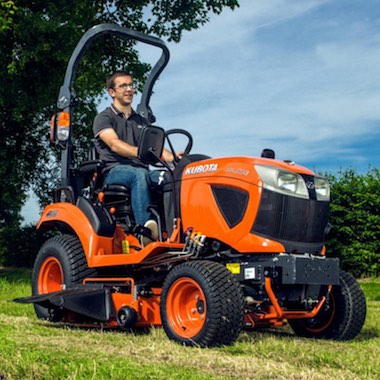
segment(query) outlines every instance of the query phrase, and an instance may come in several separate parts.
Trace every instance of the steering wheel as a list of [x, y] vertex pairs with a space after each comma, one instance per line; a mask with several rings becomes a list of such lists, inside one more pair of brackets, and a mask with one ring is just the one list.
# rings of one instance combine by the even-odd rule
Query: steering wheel
[[170, 150], [173, 155], [174, 159], [174, 165], [179, 164], [177, 163], [181, 160], [180, 159], [177, 155], [174, 148], [169, 136], [175, 134], [180, 134], [184, 135], [188, 138], [188, 142], [183, 153], [183, 156], [185, 156], [189, 153], [191, 149], [193, 144], [193, 140], [192, 136], [188, 131], [181, 129], [172, 129], [165, 132], [165, 137], [168, 143]]

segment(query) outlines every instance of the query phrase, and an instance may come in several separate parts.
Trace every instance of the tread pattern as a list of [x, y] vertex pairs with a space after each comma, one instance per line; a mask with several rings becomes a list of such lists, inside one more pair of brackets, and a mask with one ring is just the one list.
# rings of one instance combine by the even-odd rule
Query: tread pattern
[[366, 300], [364, 294], [359, 285], [353, 276], [347, 272], [341, 271], [340, 275], [341, 285], [341, 296], [345, 301], [345, 323], [342, 324], [338, 335], [340, 340], [350, 340], [356, 337], [361, 330], [366, 318]]
[[81, 243], [78, 238], [72, 235], [60, 235], [53, 238], [56, 244], [60, 245], [66, 250], [67, 254], [68, 261], [70, 266], [71, 280], [69, 284], [67, 282], [66, 286], [81, 283], [86, 277], [90, 277], [94, 275], [96, 271], [92, 268], [89, 268], [87, 264], [87, 260], [82, 247]]
[[[243, 326], [243, 295], [240, 284], [230, 272], [221, 264], [215, 262], [203, 261], [194, 261], [178, 265], [169, 274], [164, 283], [163, 288], [161, 302], [161, 316], [164, 328], [169, 338], [186, 345], [192, 345], [204, 347], [209, 346], [216, 346], [229, 345], [233, 344], [238, 337]], [[166, 298], [171, 285], [180, 277], [190, 277], [198, 282], [206, 296], [207, 300], [207, 313], [205, 325], [199, 334], [191, 339], [187, 339], [176, 335], [171, 328], [166, 316]]]
[[333, 318], [330, 324], [326, 324], [326, 327], [322, 330], [313, 330], [311, 320], [289, 320], [289, 323], [295, 333], [300, 336], [307, 337], [319, 338], [337, 340], [350, 340], [354, 338], [360, 333], [366, 318], [366, 301], [365, 296], [358, 283], [352, 275], [341, 270], [340, 273], [340, 285], [332, 288], [332, 296], [335, 304], [333, 313]]
[[[34, 264], [32, 276], [32, 291], [33, 295], [38, 294], [38, 279], [42, 264], [50, 256], [56, 257], [59, 261], [63, 271], [65, 288], [69, 288], [76, 284], [82, 283], [83, 279], [96, 275], [96, 269], [88, 267], [87, 262], [81, 243], [77, 237], [72, 235], [65, 234], [54, 236], [45, 242], [40, 249]], [[53, 321], [59, 321], [63, 316], [62, 312], [58, 309], [55, 308], [51, 309], [35, 304], [34, 306], [37, 316], [42, 319]]]

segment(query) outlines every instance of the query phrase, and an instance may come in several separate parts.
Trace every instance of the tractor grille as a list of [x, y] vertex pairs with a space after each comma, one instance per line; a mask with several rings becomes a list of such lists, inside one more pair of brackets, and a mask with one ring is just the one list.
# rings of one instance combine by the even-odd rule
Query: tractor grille
[[283, 244], [287, 252], [294, 253], [319, 253], [323, 246], [326, 226], [328, 222], [329, 202], [298, 198], [281, 194], [265, 189], [263, 189], [260, 205], [257, 216], [251, 231], [252, 233], [278, 241]]

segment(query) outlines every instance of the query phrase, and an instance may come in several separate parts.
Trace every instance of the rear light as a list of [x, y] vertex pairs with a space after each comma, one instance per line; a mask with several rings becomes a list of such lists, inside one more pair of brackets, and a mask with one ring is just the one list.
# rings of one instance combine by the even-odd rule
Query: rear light
[[63, 142], [67, 140], [69, 136], [70, 130], [70, 116], [68, 112], [59, 112], [57, 116], [57, 137], [59, 141]]
[[53, 115], [50, 121], [50, 132], [49, 139], [52, 144], [55, 144], [56, 140], [56, 135], [55, 137], [56, 131], [56, 115]]

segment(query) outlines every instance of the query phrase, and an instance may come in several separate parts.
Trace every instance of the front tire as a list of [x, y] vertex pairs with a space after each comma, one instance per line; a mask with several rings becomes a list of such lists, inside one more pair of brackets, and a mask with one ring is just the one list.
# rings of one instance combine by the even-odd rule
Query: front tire
[[339, 340], [350, 340], [356, 337], [360, 332], [365, 321], [366, 313], [366, 302], [364, 294], [356, 280], [352, 275], [341, 270], [340, 273], [340, 285], [333, 287], [329, 296], [329, 300], [314, 318], [306, 319], [297, 319], [288, 321], [293, 330], [297, 335], [305, 337]]
[[230, 272], [221, 264], [209, 261], [191, 261], [177, 266], [170, 272], [165, 281], [162, 289], [160, 309], [162, 322], [165, 332], [170, 339], [185, 345], [190, 345], [202, 347], [228, 345], [233, 344], [239, 335], [243, 325], [243, 294], [239, 283]]
[[[32, 294], [36, 295], [54, 292], [72, 287], [76, 284], [81, 284], [84, 278], [92, 276], [96, 270], [88, 268], [86, 258], [81, 244], [79, 240], [76, 236], [68, 235], [60, 235], [47, 240], [40, 249], [35, 261], [32, 274]], [[40, 305], [34, 304], [36, 314], [41, 319], [52, 321], [60, 321], [63, 317], [62, 309], [45, 307]]]

